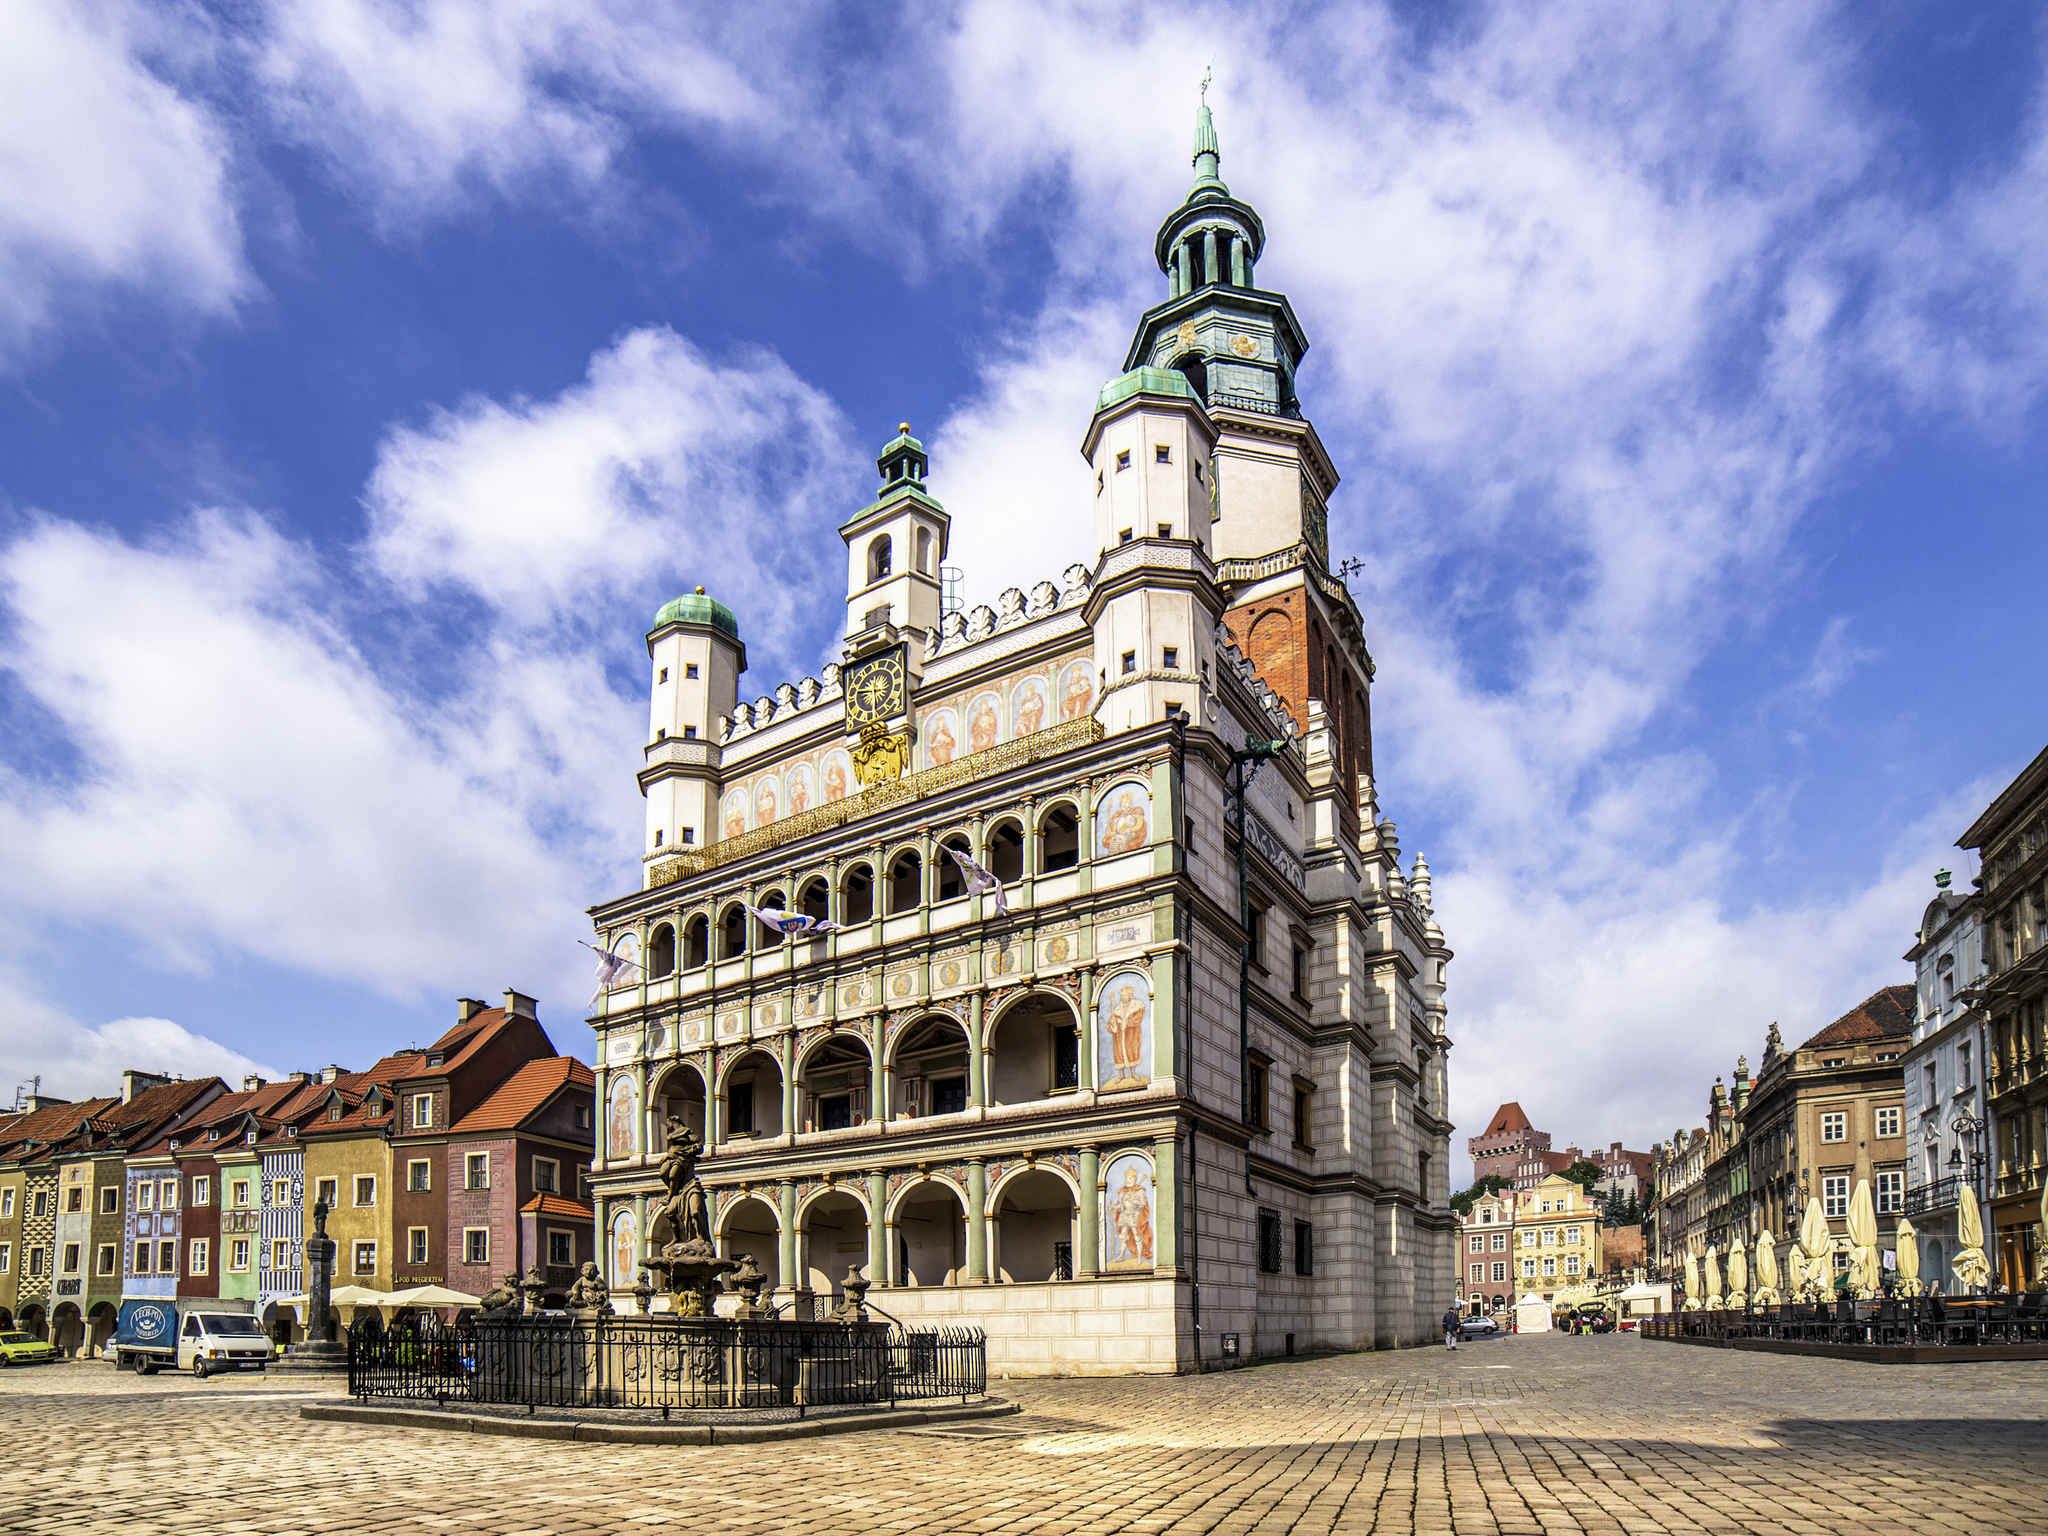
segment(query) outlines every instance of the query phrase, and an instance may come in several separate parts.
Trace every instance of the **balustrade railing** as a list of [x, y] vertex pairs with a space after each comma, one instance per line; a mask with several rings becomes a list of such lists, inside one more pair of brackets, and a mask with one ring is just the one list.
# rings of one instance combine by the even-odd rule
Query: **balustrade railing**
[[792, 1410], [801, 1418], [811, 1407], [979, 1397], [986, 1394], [985, 1338], [975, 1328], [907, 1329], [877, 1320], [857, 1323], [653, 1316], [483, 1316], [448, 1324], [430, 1314], [383, 1329], [374, 1325], [352, 1329], [348, 1346], [349, 1392], [355, 1397], [552, 1409], [688, 1410]]

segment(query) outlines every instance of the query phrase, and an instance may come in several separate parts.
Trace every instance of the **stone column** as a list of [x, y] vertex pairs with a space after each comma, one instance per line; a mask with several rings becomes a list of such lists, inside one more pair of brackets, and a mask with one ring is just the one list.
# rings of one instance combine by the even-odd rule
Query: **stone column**
[[783, 1066], [782, 1100], [783, 1134], [792, 1138], [798, 1129], [799, 1097], [796, 1076], [796, 1040], [793, 1032], [785, 1037], [784, 1047], [780, 1053]]
[[986, 1167], [984, 1158], [975, 1157], [968, 1160], [967, 1261], [967, 1279], [972, 1283], [985, 1283], [989, 1280], [987, 1245], [986, 1212]]
[[[705, 1123], [704, 1138], [707, 1150], [725, 1140], [726, 1117], [722, 1097], [718, 1089], [717, 1053], [715, 1049], [707, 1048], [703, 1064], [703, 1072], [705, 1083]], [[707, 1032], [715, 1033], [716, 1020], [715, 1011], [707, 1019]]]
[[878, 1020], [875, 1032], [876, 1038], [872, 1043], [870, 1120], [879, 1124], [890, 1119], [889, 1094], [890, 1090], [889, 1075], [885, 1066], [885, 1047], [882, 1028]]
[[595, 1229], [595, 1239], [594, 1252], [608, 1283], [621, 1284], [630, 1283], [630, 1276], [621, 1282], [611, 1275], [611, 1260], [609, 1238], [610, 1209], [608, 1200], [602, 1196], [593, 1198], [593, 1210]]
[[796, 1191], [794, 1181], [785, 1179], [780, 1184], [779, 1197], [780, 1233], [778, 1251], [781, 1274], [784, 1286], [792, 1290], [801, 1289], [802, 1277], [797, 1274]]
[[1172, 1271], [1178, 1264], [1178, 1229], [1180, 1217], [1175, 1139], [1170, 1135], [1157, 1139], [1154, 1152], [1156, 1210], [1155, 1215], [1155, 1268]]
[[654, 1144], [653, 1129], [654, 1123], [649, 1086], [649, 1075], [644, 1053], [645, 1038], [643, 1033], [640, 1058], [634, 1064], [634, 1075], [639, 1111], [639, 1147], [640, 1161], [645, 1163], [651, 1154]]
[[[593, 1171], [601, 1170], [610, 1162], [609, 1097], [612, 1072], [601, 1064], [595, 1070], [595, 1093], [594, 1120], [595, 1134], [592, 1165]], [[604, 1049], [604, 1041], [600, 1039], [597, 1046], [600, 1058]]]
[[888, 1285], [888, 1236], [884, 1220], [886, 1193], [886, 1176], [881, 1170], [867, 1173], [866, 1182], [869, 1209], [867, 1277], [877, 1285]]
[[1077, 893], [1086, 894], [1092, 891], [1092, 864], [1095, 848], [1095, 835], [1093, 830], [1095, 781], [1083, 781], [1079, 788], [1079, 821], [1077, 835]]
[[969, 1102], [972, 1107], [981, 1108], [987, 1105], [987, 1068], [983, 1038], [985, 994], [978, 990], [970, 995], [968, 1029]]
[[[1094, 1025], [1093, 1001], [1096, 995], [1097, 966], [1092, 965], [1082, 975], [1082, 989], [1079, 1051], [1080, 1087], [1086, 1089], [1098, 1089], [1097, 1031]], [[1154, 1036], [1158, 1035], [1158, 1011], [1155, 1007], [1154, 1022]]]
[[650, 1247], [648, 1225], [647, 1195], [642, 1193], [634, 1196], [633, 1205], [635, 1248], [633, 1267], [636, 1273], [625, 1276], [622, 1283], [629, 1285], [633, 1283], [643, 1258]]
[[1099, 1155], [1096, 1148], [1088, 1147], [1079, 1153], [1079, 1171], [1078, 1236], [1074, 1270], [1076, 1278], [1092, 1277], [1099, 1273], [1101, 1248], [1099, 1226], [1101, 1206]]

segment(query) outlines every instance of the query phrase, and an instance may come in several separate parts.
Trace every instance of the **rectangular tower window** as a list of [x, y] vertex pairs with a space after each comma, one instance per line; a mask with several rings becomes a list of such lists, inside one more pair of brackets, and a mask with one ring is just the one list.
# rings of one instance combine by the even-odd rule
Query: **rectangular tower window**
[[697, 727], [693, 725], [686, 725], [683, 729], [683, 737], [687, 740], [696, 739], [698, 735]]
[[656, 829], [654, 836], [654, 846], [658, 848], [664, 845], [664, 834], [662, 830]]
[[1118, 451], [1116, 458], [1116, 467], [1120, 472], [1130, 467], [1131, 456], [1128, 450]]
[[117, 1260], [117, 1245], [110, 1243], [99, 1246], [97, 1258], [97, 1273], [102, 1276], [109, 1276], [115, 1273]]
[[1279, 1212], [1261, 1208], [1257, 1214], [1257, 1264], [1261, 1272], [1278, 1274], [1281, 1269], [1281, 1233]]
[[1165, 646], [1162, 653], [1162, 666], [1168, 670], [1178, 670], [1178, 648], [1173, 646]]
[[1121, 674], [1126, 675], [1134, 673], [1136, 669], [1136, 650], [1127, 650], [1121, 654]]
[[105, 1186], [100, 1192], [99, 1210], [101, 1214], [114, 1214], [118, 1212], [120, 1191], [116, 1186]]
[[693, 845], [695, 841], [695, 833], [694, 828], [686, 826], [681, 829], [680, 840], [683, 845]]
[[699, 666], [694, 663], [686, 663], [684, 669], [684, 680], [696, 680], [699, 676]]
[[1307, 1221], [1296, 1221], [1294, 1225], [1295, 1245], [1295, 1274], [1302, 1276], [1312, 1276], [1314, 1272], [1313, 1259], [1313, 1226]]
[[1155, 444], [1155, 462], [1163, 464], [1171, 462], [1171, 454], [1169, 444]]
[[669, 669], [664, 667], [659, 670], [658, 679], [658, 683], [666, 683], [669, 678]]
[[1133, 529], [1126, 528], [1119, 531], [1119, 545], [1124, 545], [1133, 541]]

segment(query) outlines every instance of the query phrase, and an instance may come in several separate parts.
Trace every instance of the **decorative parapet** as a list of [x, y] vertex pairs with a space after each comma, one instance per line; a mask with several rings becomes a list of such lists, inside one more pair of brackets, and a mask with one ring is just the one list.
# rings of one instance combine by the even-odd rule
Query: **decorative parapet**
[[995, 608], [980, 604], [969, 610], [956, 609], [943, 616], [939, 629], [928, 636], [925, 655], [929, 658], [980, 640], [999, 632], [1084, 603], [1093, 580], [1087, 567], [1077, 563], [1064, 569], [1061, 587], [1042, 580], [1027, 591], [1012, 587], [998, 594]]
[[[1327, 572], [1323, 559], [1307, 541], [1263, 556], [1228, 558], [1217, 562], [1217, 581], [1226, 588], [1243, 586], [1299, 568], [1326, 597], [1346, 609], [1363, 624], [1347, 585]], [[1368, 652], [1366, 658], [1367, 674], [1372, 676], [1376, 669]]]
[[649, 858], [648, 888], [665, 885], [831, 829], [950, 788], [1100, 741], [1106, 733], [1098, 720], [1089, 716], [1043, 730], [861, 792], [847, 799], [824, 804], [705, 848], [681, 853], [667, 851]]
[[1219, 623], [1216, 628], [1216, 639], [1220, 670], [1229, 670], [1238, 677], [1264, 716], [1272, 739], [1286, 740], [1299, 751], [1298, 727], [1283, 701], [1259, 674], [1230, 637], [1226, 627]]

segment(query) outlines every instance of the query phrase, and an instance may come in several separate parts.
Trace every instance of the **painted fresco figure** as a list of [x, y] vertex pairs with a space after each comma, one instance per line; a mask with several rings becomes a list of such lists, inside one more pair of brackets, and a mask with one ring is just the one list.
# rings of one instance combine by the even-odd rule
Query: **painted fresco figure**
[[1126, 982], [1116, 992], [1108, 1017], [1108, 1029], [1112, 1051], [1112, 1071], [1108, 1082], [1146, 1081], [1148, 1076], [1140, 1065], [1147, 1003], [1133, 984]]
[[945, 719], [942, 715], [934, 722], [928, 745], [929, 761], [936, 766], [950, 764], [958, 744]]
[[1000, 731], [1000, 721], [993, 699], [985, 697], [976, 701], [969, 719], [970, 751], [981, 752], [995, 745]]
[[1078, 666], [1069, 671], [1062, 693], [1060, 709], [1062, 721], [1072, 721], [1088, 713], [1092, 703], [1092, 687], [1085, 666]]
[[1114, 854], [1132, 852], [1144, 846], [1148, 838], [1147, 815], [1145, 808], [1138, 803], [1138, 790], [1126, 788], [1117, 793], [1110, 802], [1100, 836], [1101, 851]]
[[1137, 1167], [1126, 1167], [1122, 1185], [1113, 1193], [1111, 1208], [1112, 1228], [1116, 1241], [1115, 1260], [1151, 1262], [1154, 1256], [1154, 1245], [1150, 1194], [1140, 1181]]

